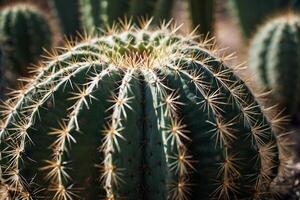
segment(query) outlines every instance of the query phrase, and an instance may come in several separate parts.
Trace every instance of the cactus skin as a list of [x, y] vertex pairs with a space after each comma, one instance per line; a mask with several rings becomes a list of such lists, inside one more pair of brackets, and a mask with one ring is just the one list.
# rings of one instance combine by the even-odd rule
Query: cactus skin
[[258, 0], [231, 0], [229, 1], [231, 10], [238, 20], [240, 24], [243, 34], [245, 38], [250, 38], [252, 35], [256, 30], [258, 25], [265, 21], [267, 17], [279, 11], [280, 10], [288, 8], [294, 9], [298, 9], [299, 7], [300, 1], [298, 0], [262, 0], [264, 1]]
[[228, 57], [224, 56], [219, 57], [220, 52], [211, 45], [210, 41], [194, 42], [194, 35], [184, 36], [176, 34], [177, 27], [169, 29], [167, 24], [158, 30], [149, 30], [149, 24], [144, 24], [139, 28], [124, 23], [124, 28], [110, 31], [108, 36], [84, 38], [82, 42], [74, 46], [67, 45], [64, 52], [53, 52], [48, 61], [43, 63], [27, 86], [14, 93], [13, 97], [5, 103], [1, 122], [0, 143], [1, 189], [5, 188], [16, 197], [20, 198], [26, 195], [41, 196], [45, 199], [69, 200], [76, 199], [96, 199], [100, 197], [108, 199], [156, 199], [161, 200], [210, 199], [214, 197], [218, 199], [255, 199], [269, 194], [268, 187], [277, 172], [278, 166], [278, 151], [274, 124], [277, 119], [272, 119], [260, 105], [247, 85], [239, 78], [234, 69], [228, 67], [225, 63]]
[[171, 12], [173, 5], [174, 0], [134, 0], [130, 1], [126, 0], [80, 0], [81, 22], [84, 30], [90, 33], [94, 31], [98, 28], [105, 28], [107, 25], [112, 26], [116, 22], [117, 22], [121, 19], [128, 18], [137, 23], [141, 19], [153, 17], [153, 24], [158, 24], [164, 20], [170, 21]]
[[189, 0], [189, 6], [188, 6], [191, 19], [192, 27], [196, 28], [197, 27], [198, 32], [205, 35], [213, 32], [213, 26], [214, 20], [213, 16], [214, 4], [214, 0]]
[[249, 53], [249, 59], [250, 65], [258, 75], [258, 79], [260, 83], [268, 88], [272, 89], [276, 101], [286, 108], [288, 113], [294, 116], [299, 109], [300, 103], [299, 95], [300, 87], [300, 59], [299, 61], [300, 53], [300, 18], [292, 13], [288, 13], [275, 18], [268, 22], [263, 26], [261, 28], [252, 40]]
[[72, 36], [76, 35], [77, 32], [80, 31], [80, 21], [78, 15], [79, 15], [78, 4], [78, 0], [50, 0], [49, 3], [52, 8], [55, 12], [59, 20], [64, 33], [67, 36]]
[[103, 20], [104, 15], [102, 14], [103, 10], [102, 5], [103, 1], [101, 0], [79, 0], [80, 5], [79, 7], [81, 24], [82, 28], [86, 31], [90, 33], [94, 31], [96, 27], [101, 27]]
[[48, 22], [48, 20], [37, 8], [30, 4], [24, 4], [20, 3], [6, 6], [0, 12], [0, 42], [2, 46], [5, 61], [4, 65], [12, 67], [13, 69], [21, 74], [27, 74], [27, 70], [26, 67], [30, 64], [35, 62], [43, 52], [43, 48], [50, 48], [54, 39], [51, 26]]

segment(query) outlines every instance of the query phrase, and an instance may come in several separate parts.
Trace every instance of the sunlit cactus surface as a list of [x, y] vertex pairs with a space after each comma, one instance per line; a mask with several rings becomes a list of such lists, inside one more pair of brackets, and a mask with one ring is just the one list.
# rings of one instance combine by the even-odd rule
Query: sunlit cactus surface
[[277, 173], [278, 167], [278, 148], [275, 132], [279, 118], [275, 115], [270, 115], [269, 109], [260, 105], [251, 89], [239, 77], [237, 71], [238, 67], [232, 68], [225, 64], [229, 57], [216, 48], [213, 40], [199, 40], [192, 34], [183, 36], [177, 33], [178, 28], [169, 24], [162, 25], [160, 29], [152, 29], [147, 21], [138, 27], [129, 23], [122, 23], [119, 28], [109, 29], [105, 36], [83, 36], [80, 42], [68, 42], [65, 48], [50, 52], [47, 60], [42, 62], [34, 77], [8, 100], [4, 104], [0, 135], [1, 149], [1, 194], [14, 199], [53, 199], [62, 200], [85, 199], [147, 199], [155, 200], [234, 199], [260, 199], [272, 196], [269, 186]]

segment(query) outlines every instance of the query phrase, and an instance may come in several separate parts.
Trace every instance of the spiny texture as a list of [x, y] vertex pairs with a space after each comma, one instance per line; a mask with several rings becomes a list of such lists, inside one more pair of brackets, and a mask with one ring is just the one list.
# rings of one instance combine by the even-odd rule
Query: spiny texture
[[299, 7], [300, 1], [298, 0], [250, 0], [230, 0], [229, 3], [230, 3], [230, 7], [234, 14], [237, 18], [238, 19], [243, 33], [246, 38], [248, 38], [252, 36], [256, 31], [258, 25], [265, 21], [267, 17], [277, 12], [286, 8], [294, 9], [298, 9]]
[[4, 66], [8, 67], [9, 66], [18, 72], [26, 75], [27, 71], [26, 67], [37, 60], [43, 51], [43, 47], [48, 48], [50, 47], [53, 41], [53, 37], [52, 28], [49, 23], [48, 19], [36, 8], [30, 4], [21, 3], [5, 6], [0, 12], [0, 42], [2, 47], [5, 60]]
[[103, 28], [108, 25], [112, 25], [120, 19], [122, 19], [125, 17], [132, 18], [133, 22], [138, 22], [142, 18], [148, 18], [153, 17], [153, 23], [158, 24], [164, 20], [170, 20], [171, 12], [174, 0], [130, 0], [132, 1], [124, 0], [80, 0], [81, 21], [84, 29], [88, 32], [92, 32], [99, 28]]
[[300, 59], [299, 61], [300, 53], [300, 17], [290, 13], [282, 15], [268, 22], [263, 26], [261, 28], [255, 36], [252, 41], [249, 53], [250, 66], [258, 73], [258, 79], [262, 85], [267, 87], [273, 90], [273, 93], [277, 101], [282, 105], [287, 108], [288, 113], [294, 115], [299, 111], [300, 101], [299, 97], [300, 85]]
[[213, 23], [214, 21], [213, 16], [214, 4], [214, 0], [189, 0], [189, 9], [192, 25], [194, 28], [198, 27], [197, 29], [199, 33], [205, 34], [212, 33], [213, 29]]
[[163, 26], [158, 30], [151, 30], [148, 23], [143, 23], [140, 28], [124, 23], [121, 30], [109, 30], [107, 36], [97, 37], [86, 37], [79, 43], [74, 46], [68, 44], [63, 52], [54, 51], [50, 56], [49, 61], [44, 62], [32, 80], [4, 104], [0, 135], [1, 139], [1, 189], [9, 192], [14, 198], [27, 199], [49, 199], [61, 200], [84, 199], [151, 199], [155, 200], [232, 199], [260, 199], [269, 195], [269, 184], [277, 173], [278, 165], [278, 153], [277, 140], [274, 133], [279, 118], [265, 114], [270, 110], [260, 105], [249, 88], [225, 62], [229, 58], [216, 49], [212, 41], [196, 42], [193, 35], [182, 36], [175, 33], [179, 28], [168, 29], [168, 24]]

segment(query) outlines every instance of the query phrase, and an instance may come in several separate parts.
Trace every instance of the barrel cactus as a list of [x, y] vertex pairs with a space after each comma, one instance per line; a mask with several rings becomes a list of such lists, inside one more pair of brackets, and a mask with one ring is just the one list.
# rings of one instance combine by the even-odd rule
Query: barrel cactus
[[299, 97], [300, 85], [300, 59], [299, 61], [300, 53], [300, 18], [292, 13], [288, 13], [280, 16], [267, 22], [258, 32], [251, 43], [249, 54], [249, 64], [258, 75], [257, 78], [261, 85], [273, 90], [273, 93], [276, 101], [286, 108], [288, 113], [294, 116], [299, 111], [300, 101]]
[[0, 14], [0, 44], [2, 47], [5, 60], [4, 64], [6, 67], [10, 66], [16, 71], [23, 75], [27, 73], [27, 66], [32, 63], [36, 61], [42, 53], [44, 48], [50, 48], [54, 40], [53, 32], [54, 28], [51, 23], [48, 22], [52, 20], [50, 20], [37, 8], [33, 5], [28, 3], [16, 3], [14, 4], [10, 4], [1, 9]]
[[174, 0], [130, 0], [132, 1], [124, 0], [80, 0], [80, 6], [82, 27], [88, 32], [92, 32], [99, 28], [104, 28], [108, 25], [112, 25], [116, 22], [121, 19], [127, 18], [131, 18], [134, 22], [138, 22], [140, 19], [153, 17], [155, 23], [158, 24], [164, 20], [168, 20], [170, 19], [172, 7]]
[[212, 33], [213, 29], [214, 19], [213, 15], [214, 7], [214, 0], [189, 0], [189, 11], [192, 24], [192, 27], [197, 28], [198, 32], [204, 34]]
[[250, 38], [260, 24], [264, 22], [270, 15], [273, 15], [280, 11], [284, 9], [299, 9], [300, 0], [296, 0], [254, 0], [250, 1], [248, 0], [229, 0], [230, 6], [233, 13], [239, 21], [243, 34], [246, 38]]
[[0, 190], [18, 199], [36, 198], [65, 200], [80, 199], [174, 199], [178, 200], [195, 199], [240, 199], [245, 198], [254, 199], [263, 198], [272, 194], [268, 187], [277, 172], [279, 159], [275, 125], [278, 120], [267, 114], [267, 109], [259, 104], [252, 91], [239, 77], [236, 71], [225, 64], [227, 57], [215, 48], [211, 41], [196, 42], [193, 35], [182, 36], [176, 33], [178, 28], [170, 28], [168, 23], [158, 29], [152, 29], [146, 21], [139, 27], [124, 23], [121, 28], [111, 29], [106, 36], [84, 37], [82, 41], [75, 45], [68, 44], [62, 52], [54, 51], [37, 71], [36, 75], [29, 81], [28, 85], [13, 93], [12, 98], [5, 102], [0, 133], [1, 163], [1, 185]]

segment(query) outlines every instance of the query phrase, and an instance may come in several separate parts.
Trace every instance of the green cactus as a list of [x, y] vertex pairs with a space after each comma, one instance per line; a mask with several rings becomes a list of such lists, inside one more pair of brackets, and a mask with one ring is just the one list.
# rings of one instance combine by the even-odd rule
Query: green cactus
[[23, 199], [26, 195], [34, 198], [41, 195], [45, 199], [67, 200], [78, 199], [153, 199], [162, 200], [209, 199], [213, 198], [222, 199], [244, 198], [253, 199], [270, 195], [269, 185], [278, 171], [278, 150], [275, 132], [276, 127], [275, 123], [279, 121], [266, 113], [268, 109], [260, 105], [248, 86], [239, 77], [233, 68], [228, 67], [225, 63], [228, 58], [212, 46], [210, 41], [197, 42], [193, 40], [194, 36], [181, 36], [176, 33], [177, 27], [169, 29], [169, 23], [158, 30], [149, 29], [149, 24], [142, 24], [141, 29], [123, 23], [124, 28], [110, 31], [110, 35], [99, 37], [87, 37], [75, 46], [68, 45], [63, 53], [54, 52], [50, 59], [37, 69], [37, 73], [28, 85], [15, 94], [3, 107], [1, 120], [0, 143], [1, 154], [0, 169], [1, 190], [7, 191], [16, 199]]
[[170, 20], [171, 12], [174, 0], [134, 0], [130, 1], [126, 0], [80, 0], [81, 21], [84, 29], [88, 32], [92, 32], [99, 28], [103, 28], [107, 25], [111, 26], [120, 19], [129, 18], [133, 20], [133, 22], [138, 22], [140, 19], [153, 17], [153, 23], [158, 24], [164, 20]]
[[37, 60], [43, 51], [43, 48], [49, 48], [54, 41], [54, 36], [52, 24], [49, 23], [49, 19], [40, 11], [34, 6], [30, 4], [24, 3], [19, 3], [5, 6], [0, 12], [0, 43], [2, 47], [5, 60], [4, 66], [9, 66], [21, 74], [27, 74], [28, 69], [26, 67]]
[[78, 8], [79, 4], [78, 0], [50, 0], [49, 3], [50, 6], [54, 11], [58, 18], [64, 33], [67, 36], [72, 36], [76, 35], [79, 30], [80, 32], [80, 27], [79, 12]]
[[300, 53], [300, 18], [292, 13], [288, 13], [275, 18], [269, 21], [260, 29], [252, 40], [249, 52], [249, 59], [250, 65], [258, 75], [258, 79], [261, 84], [272, 90], [276, 101], [287, 108], [287, 113], [294, 115], [299, 111], [300, 101], [299, 97], [300, 85], [300, 59], [299, 61]]
[[237, 18], [240, 24], [243, 34], [245, 38], [249, 38], [256, 32], [257, 26], [264, 22], [268, 16], [272, 15], [277, 12], [289, 8], [293, 8], [297, 9], [300, 2], [299, 0], [230, 0], [230, 7], [234, 14]]
[[197, 27], [198, 32], [205, 35], [209, 33], [212, 34], [213, 30], [213, 25], [214, 19], [213, 15], [214, 5], [214, 0], [189, 0], [189, 7], [188, 5], [192, 25], [193, 29]]

